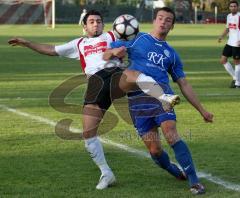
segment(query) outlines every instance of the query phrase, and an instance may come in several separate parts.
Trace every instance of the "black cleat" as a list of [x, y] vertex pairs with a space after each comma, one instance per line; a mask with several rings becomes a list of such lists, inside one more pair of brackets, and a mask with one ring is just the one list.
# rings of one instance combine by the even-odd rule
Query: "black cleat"
[[235, 81], [236, 80], [232, 80], [231, 84], [230, 84], [229, 88], [236, 88]]
[[194, 185], [190, 188], [191, 193], [194, 195], [200, 195], [205, 193], [205, 191], [206, 193], [205, 188], [202, 184], [198, 183]]

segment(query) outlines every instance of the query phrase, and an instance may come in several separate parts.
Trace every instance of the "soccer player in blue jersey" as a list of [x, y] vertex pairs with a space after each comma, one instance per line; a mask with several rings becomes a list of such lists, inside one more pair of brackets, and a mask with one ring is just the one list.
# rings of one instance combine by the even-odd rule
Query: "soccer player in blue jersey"
[[[134, 70], [139, 71], [151, 77], [161, 85], [165, 93], [174, 94], [169, 84], [168, 73], [172, 77], [173, 81], [177, 83], [184, 96], [201, 115], [206, 122], [213, 122], [213, 114], [205, 110], [199, 101], [191, 86], [186, 79], [181, 60], [175, 50], [166, 42], [166, 38], [170, 30], [173, 28], [175, 20], [175, 14], [170, 8], [164, 7], [156, 9], [154, 13], [153, 28], [151, 33], [139, 33], [136, 38], [130, 41], [118, 41], [111, 44], [112, 49], [107, 50], [104, 55], [105, 60], [111, 59], [114, 56], [116, 56], [116, 51], [126, 51], [130, 60], [129, 70]], [[200, 182], [197, 176], [193, 161], [187, 145], [180, 137], [176, 128], [176, 116], [174, 110], [167, 112], [162, 108], [162, 103], [140, 91], [129, 93], [129, 109], [134, 125], [149, 151], [154, 162], [175, 177], [179, 179], [188, 179], [190, 187], [190, 191], [194, 194], [201, 194], [205, 193], [205, 188]], [[163, 133], [168, 143], [174, 151], [176, 159], [182, 168], [183, 170], [173, 163], [171, 163], [167, 152], [163, 150], [160, 140], [158, 131], [158, 127], [161, 127]]]

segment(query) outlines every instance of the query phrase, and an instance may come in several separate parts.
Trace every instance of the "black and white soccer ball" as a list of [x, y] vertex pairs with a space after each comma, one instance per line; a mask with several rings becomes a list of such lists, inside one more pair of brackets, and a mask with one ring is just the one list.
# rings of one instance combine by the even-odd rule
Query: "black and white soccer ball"
[[120, 16], [116, 18], [113, 24], [113, 31], [116, 37], [121, 40], [130, 40], [134, 38], [138, 33], [139, 31], [139, 24], [137, 20], [134, 16], [127, 14], [123, 14], [125, 15], [120, 15]]

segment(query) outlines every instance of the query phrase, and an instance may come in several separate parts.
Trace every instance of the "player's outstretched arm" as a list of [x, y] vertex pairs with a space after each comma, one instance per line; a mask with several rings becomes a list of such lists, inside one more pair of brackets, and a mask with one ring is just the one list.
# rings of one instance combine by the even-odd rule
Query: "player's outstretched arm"
[[9, 40], [8, 43], [13, 46], [20, 46], [27, 47], [39, 53], [46, 55], [52, 56], [56, 56], [58, 55], [55, 50], [55, 47], [52, 45], [36, 43], [26, 40], [22, 38], [13, 38]]
[[177, 82], [181, 90], [181, 91], [186, 99], [192, 104], [192, 106], [196, 108], [202, 116], [205, 121], [208, 122], [213, 122], [213, 114], [205, 110], [204, 108], [199, 101], [191, 86], [185, 78], [181, 78], [177, 80]]
[[220, 43], [224, 37], [228, 34], [229, 30], [228, 28], [225, 28], [222, 34], [219, 36], [218, 41]]
[[114, 57], [123, 58], [126, 54], [126, 48], [122, 46], [122, 47], [112, 49], [108, 49], [104, 52], [103, 57], [104, 60], [107, 61]]

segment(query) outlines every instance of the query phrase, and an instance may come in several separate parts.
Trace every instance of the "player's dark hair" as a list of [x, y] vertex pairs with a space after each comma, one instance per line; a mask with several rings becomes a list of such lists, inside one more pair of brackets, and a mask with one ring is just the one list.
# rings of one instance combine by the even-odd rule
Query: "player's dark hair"
[[101, 14], [99, 14], [101, 13], [95, 10], [91, 10], [87, 12], [83, 19], [83, 24], [86, 25], [87, 24], [87, 20], [90, 15], [95, 15], [100, 16], [100, 17], [103, 23], [103, 18]]
[[153, 18], [155, 20], [159, 11], [163, 11], [171, 13], [173, 16], [173, 23], [172, 24], [176, 23], [175, 22], [176, 17], [175, 13], [171, 8], [167, 7], [161, 7], [163, 8], [158, 8], [154, 9]]
[[238, 7], [238, 4], [239, 6], [238, 1], [234, 0], [231, 0], [228, 5], [229, 6], [231, 6], [229, 5], [233, 3], [236, 4]]

